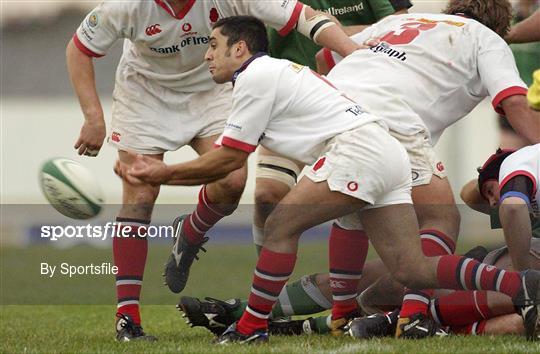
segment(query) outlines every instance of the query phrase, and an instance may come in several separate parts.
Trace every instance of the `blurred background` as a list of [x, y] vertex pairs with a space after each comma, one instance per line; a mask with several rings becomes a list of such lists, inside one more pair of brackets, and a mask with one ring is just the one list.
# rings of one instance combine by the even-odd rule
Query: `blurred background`
[[[113, 220], [121, 198], [120, 180], [113, 173], [112, 168], [117, 152], [106, 144], [97, 158], [80, 158], [73, 148], [83, 120], [77, 100], [72, 91], [65, 67], [65, 47], [87, 12], [99, 3], [94, 1], [31, 1], [23, 0], [9, 1], [1, 0], [0, 16], [1, 134], [2, 147], [0, 164], [1, 176], [1, 248], [4, 263], [13, 266], [26, 257], [37, 263], [43, 258], [76, 257], [81, 254], [94, 255], [87, 249], [76, 253], [29, 248], [17, 251], [17, 247], [47, 243], [39, 238], [39, 225], [46, 223], [50, 225], [66, 225], [73, 222], [59, 214], [47, 205], [38, 185], [38, 172], [43, 162], [52, 157], [67, 157], [80, 162], [91, 170], [98, 180], [106, 197], [107, 205], [100, 220]], [[445, 165], [458, 203], [462, 204], [459, 194], [461, 187], [468, 181], [476, 177], [476, 169], [498, 146], [497, 120], [489, 101], [485, 101], [469, 116], [446, 131], [436, 148]], [[251, 247], [250, 224], [254, 185], [253, 155], [250, 164], [250, 178], [242, 200], [243, 205], [240, 212], [224, 221], [213, 231], [212, 242], [217, 245], [228, 243], [244, 243], [243, 249], [250, 253], [251, 261], [255, 258]], [[175, 187], [163, 187], [159, 197], [154, 219], [155, 223], [167, 225], [180, 210], [191, 210], [199, 188]], [[479, 243], [492, 245], [503, 242], [502, 233], [489, 230], [488, 218], [461, 206], [462, 218], [462, 248]], [[110, 120], [111, 97], [116, 66], [121, 53], [121, 41], [105, 57], [95, 61], [98, 88], [107, 119]], [[324, 269], [326, 259], [323, 240], [326, 232], [323, 226], [314, 232], [312, 237], [304, 237], [305, 241], [316, 240], [321, 246], [314, 254], [321, 254], [316, 267]], [[444, 5], [444, 1], [411, 0], [415, 4], [410, 12], [439, 12]], [[188, 147], [166, 155], [166, 162], [185, 161], [196, 156]], [[109, 239], [106, 244], [79, 240], [64, 240], [53, 245], [63, 249], [83, 242], [109, 248]], [[7, 283], [7, 288], [20, 288], [17, 272], [8, 275], [3, 266], [2, 277], [16, 283]], [[538, 6], [538, 0], [512, 2], [516, 10]], [[522, 45], [513, 49], [526, 55], [539, 55], [529, 45]], [[103, 250], [98, 257], [110, 260], [110, 251]], [[154, 259], [163, 258], [165, 250]], [[15, 299], [19, 295], [12, 293], [10, 298]], [[42, 281], [36, 274], [35, 281]], [[215, 246], [224, 249], [231, 246]], [[152, 252], [149, 263], [153, 263]]]

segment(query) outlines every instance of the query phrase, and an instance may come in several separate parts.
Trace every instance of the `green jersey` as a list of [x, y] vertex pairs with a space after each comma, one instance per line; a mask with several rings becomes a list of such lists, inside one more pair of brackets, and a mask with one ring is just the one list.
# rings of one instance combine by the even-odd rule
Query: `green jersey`
[[[532, 73], [536, 70], [540, 68], [540, 42], [530, 42], [532, 43], [512, 44], [510, 46], [515, 58], [517, 68], [523, 81], [529, 86], [532, 84]], [[530, 10], [530, 14], [524, 16], [527, 17], [534, 12], [534, 10], [538, 9], [540, 5], [540, 1], [537, 1], [537, 4], [532, 6]], [[516, 22], [519, 22], [524, 19], [517, 13], [515, 17]]]
[[[412, 6], [409, 0], [329, 0], [304, 0], [301, 2], [317, 10], [326, 12], [338, 19], [343, 26], [364, 25], [373, 24], [384, 17], [392, 14], [399, 10], [406, 9]], [[290, 60], [303, 65], [309, 65], [314, 71], [316, 68], [315, 54], [322, 48], [311, 42], [313, 41], [294, 30], [286, 36], [282, 37], [276, 30], [269, 28], [268, 34], [269, 40], [269, 51], [271, 56]]]

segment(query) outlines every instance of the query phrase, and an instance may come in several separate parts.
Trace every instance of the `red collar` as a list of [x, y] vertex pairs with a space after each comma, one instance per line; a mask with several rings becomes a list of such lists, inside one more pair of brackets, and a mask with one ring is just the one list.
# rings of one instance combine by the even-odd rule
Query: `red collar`
[[183, 19], [191, 9], [193, 6], [196, 0], [189, 0], [187, 4], [182, 8], [178, 14], [175, 14], [174, 11], [170, 5], [166, 0], [155, 0], [156, 3], [164, 9], [172, 16], [177, 19]]

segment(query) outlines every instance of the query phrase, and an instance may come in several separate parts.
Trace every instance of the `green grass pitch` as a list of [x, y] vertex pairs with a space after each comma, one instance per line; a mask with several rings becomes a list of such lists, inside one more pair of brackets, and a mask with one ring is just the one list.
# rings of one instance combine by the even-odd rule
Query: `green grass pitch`
[[[364, 341], [326, 336], [271, 337], [270, 345], [252, 346], [217, 346], [212, 344], [212, 335], [203, 329], [192, 329], [187, 326], [174, 306], [178, 296], [171, 293], [163, 286], [161, 276], [162, 265], [169, 248], [164, 246], [151, 247], [148, 261], [143, 294], [142, 316], [146, 332], [159, 336], [159, 341], [155, 343], [115, 343], [114, 338], [114, 282], [111, 277], [103, 276], [47, 279], [39, 273], [39, 262], [58, 262], [81, 263], [110, 261], [110, 250], [85, 247], [58, 249], [43, 247], [32, 247], [25, 249], [2, 249], [1, 264], [0, 353], [303, 353], [540, 353], [540, 344], [529, 343], [520, 337], [459, 337], [437, 338], [421, 341], [400, 341], [391, 339]], [[247, 296], [255, 258], [252, 245], [213, 245], [194, 267], [190, 282], [184, 293], [193, 296], [212, 296], [220, 298]], [[327, 260], [325, 244], [312, 243], [302, 246], [297, 269], [293, 277], [327, 269]]]

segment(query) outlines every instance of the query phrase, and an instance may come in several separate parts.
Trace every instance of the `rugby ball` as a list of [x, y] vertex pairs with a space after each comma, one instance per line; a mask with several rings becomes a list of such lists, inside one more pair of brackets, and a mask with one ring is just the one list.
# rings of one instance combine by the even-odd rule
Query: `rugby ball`
[[98, 215], [102, 208], [104, 201], [102, 192], [96, 180], [89, 170], [77, 162], [64, 158], [54, 158], [45, 162], [42, 166], [39, 177], [41, 188], [46, 198], [55, 209], [62, 214], [70, 218], [77, 219], [88, 219]]

